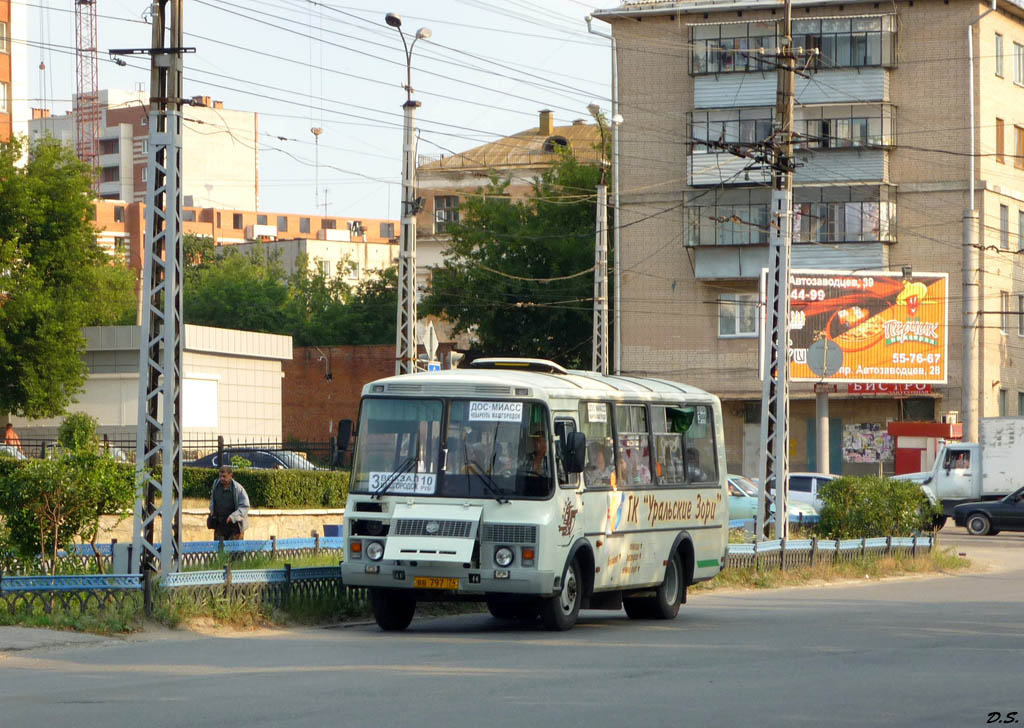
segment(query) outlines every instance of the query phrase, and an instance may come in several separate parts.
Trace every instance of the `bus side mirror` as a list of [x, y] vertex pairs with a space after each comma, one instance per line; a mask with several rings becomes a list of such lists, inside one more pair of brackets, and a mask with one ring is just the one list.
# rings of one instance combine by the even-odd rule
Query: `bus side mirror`
[[568, 473], [578, 473], [583, 472], [586, 458], [586, 436], [583, 432], [574, 431], [569, 434], [565, 449], [566, 455], [566, 469]]

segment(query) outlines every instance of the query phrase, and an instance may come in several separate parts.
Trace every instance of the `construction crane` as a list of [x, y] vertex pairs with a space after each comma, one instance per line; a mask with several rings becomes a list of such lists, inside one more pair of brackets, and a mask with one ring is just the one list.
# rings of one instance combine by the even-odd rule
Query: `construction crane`
[[98, 193], [100, 181], [98, 171], [100, 151], [101, 118], [98, 89], [97, 23], [96, 0], [74, 0], [76, 27], [76, 63], [77, 71], [76, 80], [77, 102], [76, 125], [76, 152], [79, 159], [89, 166], [93, 173], [93, 187]]

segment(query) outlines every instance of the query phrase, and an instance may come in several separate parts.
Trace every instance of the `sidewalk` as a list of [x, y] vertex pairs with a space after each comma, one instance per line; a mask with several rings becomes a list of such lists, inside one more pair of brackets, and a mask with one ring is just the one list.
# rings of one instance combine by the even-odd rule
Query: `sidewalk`
[[0, 626], [0, 657], [8, 653], [36, 649], [80, 645], [99, 644], [113, 639], [106, 636], [69, 631], [55, 630], [44, 628], [33, 628], [14, 626]]

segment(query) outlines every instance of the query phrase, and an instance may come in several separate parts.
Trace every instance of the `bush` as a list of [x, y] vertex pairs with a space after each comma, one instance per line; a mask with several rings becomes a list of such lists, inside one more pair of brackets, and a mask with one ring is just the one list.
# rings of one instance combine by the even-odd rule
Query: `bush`
[[[246, 489], [252, 508], [292, 509], [301, 508], [342, 508], [347, 497], [349, 473], [339, 471], [235, 469], [234, 477]], [[184, 468], [183, 479], [183, 493], [185, 497], [209, 499], [213, 484], [218, 475], [216, 468]]]
[[83, 412], [78, 412], [67, 415], [60, 424], [58, 431], [58, 441], [64, 450], [69, 451], [87, 450], [96, 452], [99, 442], [99, 438], [97, 434], [98, 420]]
[[830, 539], [883, 537], [888, 536], [908, 536], [931, 527], [934, 511], [919, 485], [905, 480], [896, 480], [875, 476], [854, 477], [845, 476], [824, 484], [820, 487], [819, 494], [823, 504], [820, 510], [819, 536]]

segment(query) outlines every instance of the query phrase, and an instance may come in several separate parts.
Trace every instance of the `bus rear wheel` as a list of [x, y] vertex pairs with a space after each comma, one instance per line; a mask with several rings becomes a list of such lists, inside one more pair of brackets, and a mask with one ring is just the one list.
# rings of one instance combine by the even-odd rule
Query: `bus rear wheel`
[[628, 617], [632, 619], [674, 619], [677, 615], [685, 593], [686, 586], [681, 561], [678, 553], [673, 553], [666, 566], [665, 578], [653, 596], [628, 598], [623, 600], [623, 605]]
[[398, 631], [405, 630], [411, 622], [414, 614], [416, 602], [414, 597], [401, 591], [385, 589], [371, 589], [370, 595], [372, 609], [376, 623], [383, 631]]
[[545, 628], [549, 631], [566, 631], [572, 628], [576, 623], [582, 598], [582, 584], [579, 564], [575, 558], [566, 565], [562, 580], [562, 588], [559, 595], [542, 600], [540, 608], [540, 616]]

